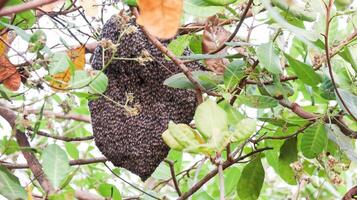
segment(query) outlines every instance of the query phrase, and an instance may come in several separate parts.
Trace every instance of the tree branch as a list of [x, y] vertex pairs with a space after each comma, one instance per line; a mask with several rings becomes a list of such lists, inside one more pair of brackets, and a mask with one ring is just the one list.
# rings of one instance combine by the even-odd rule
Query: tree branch
[[[184, 200], [186, 199], [196, 192], [206, 183], [216, 175], [217, 175], [218, 171], [218, 168], [216, 168], [209, 173], [203, 178], [193, 186], [191, 187], [189, 191], [185, 192], [183, 195], [176, 200]], [[268, 147], [264, 148], [258, 149], [243, 156], [237, 158], [232, 161], [232, 162], [228, 160], [226, 161], [222, 164], [222, 168], [223, 170], [231, 166], [239, 161], [244, 160], [244, 159], [261, 152], [272, 149], [273, 148]]]
[[319, 116], [309, 112], [304, 111], [302, 107], [299, 104], [295, 103], [290, 103], [285, 100], [279, 100], [280, 105], [284, 106], [284, 107], [288, 108], [293, 112], [300, 117], [304, 119], [306, 119], [312, 122], [316, 121], [318, 119], [322, 118], [325, 123], [332, 123], [337, 125], [341, 130], [343, 134], [351, 138], [356, 139], [357, 139], [357, 132], [350, 129], [348, 127], [343, 121], [340, 116], [335, 116], [331, 117], [327, 116]]
[[[49, 117], [53, 116], [53, 117], [61, 119], [68, 119], [72, 120], [85, 122], [87, 123], [91, 123], [91, 120], [89, 116], [81, 115], [70, 113], [67, 114], [63, 113], [57, 113], [50, 111], [45, 111], [47, 110], [43, 111], [43, 115]], [[25, 110], [24, 113], [29, 114], [39, 114], [40, 112], [40, 110], [34, 109], [27, 109], [29, 110]]]
[[[38, 135], [59, 140], [66, 142], [71, 142], [84, 141], [91, 140], [95, 137], [94, 136], [78, 137], [69, 137], [54, 135], [52, 135], [48, 133], [42, 131], [38, 131], [37, 134]], [[33, 131], [33, 129], [32, 127], [28, 127], [27, 130]]]
[[180, 196], [182, 195], [181, 191], [179, 187], [178, 180], [177, 182], [175, 171], [174, 164], [173, 162], [169, 160], [165, 160], [165, 161], [169, 166], [172, 178], [175, 188], [176, 191], [179, 197]]
[[35, 0], [21, 4], [9, 7], [4, 8], [0, 10], [0, 16], [3, 16], [15, 14], [20, 12], [32, 9], [55, 2], [57, 0]]
[[43, 189], [46, 193], [47, 194], [51, 194], [55, 192], [55, 190], [50, 182], [47, 178], [43, 171], [42, 166], [34, 154], [30, 151], [27, 150], [31, 148], [26, 135], [22, 132], [18, 130], [16, 132], [16, 137], [18, 145], [23, 149], [22, 153], [26, 160], [28, 164], [28, 166], [40, 184]]
[[357, 121], [357, 118], [353, 114], [346, 104], [339, 91], [334, 77], [333, 72], [330, 56], [329, 39], [329, 32], [331, 19], [330, 17], [331, 11], [333, 4], [333, 0], [329, 0], [329, 2], [327, 6], [326, 7], [326, 28], [324, 37], [325, 39], [325, 43], [326, 61], [327, 65], [332, 84], [334, 87], [335, 92], [341, 103], [349, 115], [356, 121]]
[[[201, 85], [193, 76], [190, 69], [185, 65], [183, 61], [178, 58], [168, 49], [155, 37], [149, 33], [146, 29], [146, 28], [141, 26], [141, 28], [144, 33], [147, 37], [160, 51], [171, 59], [175, 65], [177, 65], [185, 75], [195, 87], [197, 92], [200, 93], [205, 92], [210, 95], [215, 96], [220, 96], [214, 92], [206, 91]], [[138, 17], [138, 13], [137, 8], [133, 7], [132, 9], [132, 13], [133, 13], [135, 17]], [[201, 96], [199, 101], [202, 101], [202, 94], [199, 95]]]
[[245, 10], [243, 12], [241, 17], [240, 18], [239, 22], [234, 31], [227, 40], [223, 43], [215, 50], [211, 52], [208, 53], [211, 54], [215, 54], [219, 52], [226, 47], [226, 42], [229, 42], [233, 40], [241, 27], [243, 23], [245, 18], [246, 18], [247, 14], [250, 9], [251, 5], [253, 4], [253, 0], [249, 0], [249, 1], [246, 6]]
[[[103, 157], [99, 157], [97, 158], [83, 159], [71, 160], [69, 161], [69, 165], [73, 166], [84, 165], [92, 164], [97, 163], [102, 163], [107, 161], [107, 158]], [[9, 169], [25, 169], [29, 168], [29, 165], [27, 164], [23, 164], [5, 163], [0, 163], [0, 165], [5, 167]]]
[[1, 116], [6, 120], [7, 120], [16, 133], [15, 134], [16, 139], [18, 144], [21, 148], [22, 149], [22, 153], [27, 162], [28, 166], [38, 181], [42, 188], [46, 193], [47, 194], [51, 194], [55, 192], [55, 190], [50, 182], [47, 178], [43, 171], [42, 167], [40, 163], [34, 154], [30, 151], [27, 150], [32, 148], [31, 147], [29, 143], [26, 134], [18, 130], [14, 130], [17, 128], [15, 126], [16, 116], [14, 112], [4, 107], [0, 106], [0, 116]]

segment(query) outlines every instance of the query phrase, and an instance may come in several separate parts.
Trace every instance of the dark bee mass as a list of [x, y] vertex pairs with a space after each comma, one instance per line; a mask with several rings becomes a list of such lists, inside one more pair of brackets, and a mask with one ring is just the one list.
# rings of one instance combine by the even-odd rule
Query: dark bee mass
[[[134, 20], [123, 16], [114, 16], [104, 25], [101, 36], [101, 47], [96, 48], [92, 62], [93, 68], [99, 70], [112, 58], [111, 63], [103, 70], [109, 79], [109, 84], [104, 97], [90, 101], [89, 105], [91, 113], [95, 142], [100, 151], [116, 166], [125, 168], [140, 176], [142, 180], [146, 180], [154, 171], [163, 159], [167, 156], [169, 148], [163, 141], [161, 137], [162, 132], [166, 130], [169, 120], [179, 123], [189, 123], [192, 119], [197, 102], [193, 91], [168, 88], [163, 85], [164, 80], [172, 75], [181, 72], [172, 62], [167, 60], [159, 50], [153, 45], [149, 41], [137, 25]], [[200, 68], [196, 62], [187, 66], [193, 69]], [[105, 62], [103, 65], [103, 48]]]

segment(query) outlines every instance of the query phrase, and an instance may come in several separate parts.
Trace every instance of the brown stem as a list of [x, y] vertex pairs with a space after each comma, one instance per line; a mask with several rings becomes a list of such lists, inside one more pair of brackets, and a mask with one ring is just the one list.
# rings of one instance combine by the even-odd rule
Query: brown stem
[[326, 7], [326, 28], [324, 37], [325, 39], [325, 47], [326, 57], [326, 61], [328, 68], [329, 74], [331, 78], [331, 81], [334, 87], [335, 92], [343, 106], [349, 115], [356, 121], [357, 121], [357, 118], [356, 118], [348, 107], [338, 90], [336, 82], [334, 77], [333, 72], [330, 55], [329, 40], [329, 33], [330, 25], [332, 18], [330, 18], [331, 11], [333, 4], [333, 0], [329, 0], [328, 6], [327, 4]]
[[226, 47], [226, 42], [229, 42], [233, 40], [241, 27], [243, 23], [245, 18], [246, 18], [247, 14], [250, 9], [251, 5], [253, 4], [253, 0], [249, 0], [249, 1], [246, 6], [245, 10], [243, 12], [241, 17], [240, 18], [239, 22], [234, 31], [227, 40], [223, 43], [215, 50], [211, 52], [208, 53], [211, 54], [215, 54], [219, 52]]
[[[146, 29], [146, 28], [141, 26], [141, 28], [144, 33], [147, 37], [160, 51], [171, 59], [175, 65], [177, 65], [185, 75], [195, 87], [197, 92], [200, 93], [205, 92], [210, 95], [215, 96], [220, 96], [214, 92], [206, 91], [201, 85], [193, 76], [190, 69], [185, 65], [183, 61], [178, 58], [168, 49], [155, 37], [149, 33]], [[139, 16], [137, 8], [133, 7], [132, 10], [133, 15], [137, 17]]]
[[23, 149], [22, 153], [28, 164], [28, 166], [36, 178], [47, 195], [52, 194], [56, 191], [55, 190], [50, 182], [47, 178], [43, 171], [42, 166], [34, 154], [30, 151], [29, 151], [25, 149], [29, 149], [31, 148], [26, 135], [22, 132], [18, 130], [16, 132], [16, 137], [18, 145]]
[[27, 149], [31, 149], [31, 147], [29, 143], [26, 134], [18, 130], [16, 130], [16, 126], [15, 122], [16, 120], [16, 116], [14, 112], [10, 110], [5, 107], [0, 106], [0, 114], [4, 119], [8, 121], [8, 122], [14, 130], [18, 145], [22, 148], [22, 153], [27, 162], [28, 166], [38, 181], [42, 188], [46, 193], [47, 195], [49, 194], [53, 194], [55, 191], [55, 189], [47, 178], [43, 171], [41, 164], [33, 153], [33, 152], [27, 150]]
[[[218, 172], [218, 168], [216, 168], [209, 173], [186, 192], [182, 194], [183, 195], [176, 200], [182, 200], [186, 199], [196, 192], [205, 184], [215, 176]], [[243, 160], [255, 154], [268, 150], [273, 149], [269, 147], [265, 147], [267, 148], [258, 149], [243, 156], [237, 158], [232, 161], [234, 162], [226, 161], [222, 164], [222, 168], [223, 170], [231, 166], [239, 161]]]
[[353, 197], [357, 196], [357, 186], [352, 187], [347, 193], [346, 193], [342, 199], [343, 200], [351, 200], [356, 199]]
[[[78, 137], [68, 137], [56, 135], [53, 135], [42, 131], [38, 131], [37, 134], [38, 135], [54, 139], [59, 140], [66, 142], [71, 142], [84, 141], [91, 140], [95, 137], [94, 136]], [[33, 128], [31, 127], [27, 127], [27, 130], [33, 131]]]
[[348, 127], [339, 116], [335, 116], [331, 117], [327, 116], [319, 116], [312, 113], [307, 112], [303, 110], [303, 109], [299, 104], [295, 103], [290, 103], [285, 100], [280, 100], [279, 103], [283, 106], [290, 109], [293, 112], [300, 117], [308, 120], [312, 122], [316, 121], [317, 119], [322, 118], [325, 123], [332, 123], [337, 125], [341, 130], [343, 134], [351, 138], [357, 139], [357, 132], [350, 129]]
[[[84, 159], [70, 160], [69, 163], [72, 166], [85, 165], [97, 163], [102, 163], [107, 161], [107, 158], [103, 157], [100, 157], [96, 158]], [[0, 163], [0, 165], [5, 167], [9, 169], [25, 169], [29, 168], [29, 165], [27, 164], [22, 164], [4, 163]]]
[[[57, 113], [50, 111], [45, 111], [47, 110], [43, 111], [43, 115], [49, 117], [53, 116], [53, 117], [61, 119], [67, 119], [71, 120], [80, 121], [88, 123], [91, 123], [90, 117], [89, 116], [81, 115], [70, 113], [67, 114], [63, 113]], [[25, 110], [24, 113], [29, 114], [39, 114], [40, 112], [40, 110], [32, 109], [27, 109], [29, 110]]]
[[176, 191], [179, 197], [180, 196], [182, 195], [181, 191], [179, 187], [178, 181], [177, 181], [174, 167], [174, 163], [173, 162], [169, 160], [165, 160], [165, 162], [169, 165], [170, 171], [174, 185]]
[[0, 16], [3, 16], [15, 14], [20, 12], [32, 9], [55, 2], [57, 0], [35, 0], [21, 4], [9, 7], [4, 8], [0, 10]]

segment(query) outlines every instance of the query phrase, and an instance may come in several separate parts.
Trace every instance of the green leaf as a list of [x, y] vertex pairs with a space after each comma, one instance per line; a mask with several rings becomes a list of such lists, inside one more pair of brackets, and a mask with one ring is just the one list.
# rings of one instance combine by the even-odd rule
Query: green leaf
[[294, 91], [292, 87], [287, 83], [282, 83], [280, 88], [277, 84], [267, 85], [262, 85], [258, 84], [258, 88], [261, 94], [273, 97], [278, 98], [284, 97], [284, 95], [288, 96], [292, 96], [294, 93]]
[[256, 157], [258, 158], [255, 158], [249, 163], [245, 166], [238, 182], [237, 188], [237, 192], [240, 199], [241, 200], [254, 200], [258, 199], [261, 190], [263, 185], [265, 174], [265, 173], [261, 160], [260, 156]]
[[72, 88], [79, 88], [87, 86], [90, 83], [91, 79], [91, 78], [86, 71], [80, 70], [75, 70], [71, 77], [70, 82], [69, 81], [71, 89]]
[[21, 186], [19, 181], [17, 177], [10, 173], [10, 171], [6, 168], [2, 166], [0, 166], [0, 194], [10, 200], [16, 200], [21, 199], [26, 200], [27, 198], [27, 193], [25, 189]]
[[20, 28], [16, 26], [5, 23], [1, 21], [0, 20], [0, 24], [6, 27], [15, 31], [20, 37], [26, 41], [29, 41], [31, 37], [31, 35], [27, 33], [27, 32]]
[[226, 112], [221, 108], [214, 102], [210, 100], [207, 100], [199, 105], [196, 110], [194, 117], [195, 122], [197, 128], [204, 138], [210, 138], [217, 133], [221, 133], [226, 130], [228, 129], [228, 121]]
[[105, 92], [108, 86], [109, 81], [108, 78], [103, 72], [99, 71], [94, 71], [94, 72], [92, 77], [94, 78], [89, 85], [90, 89], [90, 93], [97, 94], [101, 94]]
[[184, 3], [184, 13], [188, 14], [190, 16], [206, 17], [214, 15], [217, 13], [221, 12], [225, 9], [224, 8], [223, 6], [212, 6], [203, 0], [185, 0]]
[[302, 135], [300, 147], [303, 154], [306, 158], [310, 158], [310, 159], [314, 158], [320, 154], [325, 148], [328, 140], [327, 137], [323, 123], [317, 123], [313, 125], [306, 129]]
[[43, 169], [45, 173], [55, 188], [57, 188], [60, 186], [61, 182], [69, 172], [70, 170], [69, 161], [66, 152], [59, 147], [59, 146], [55, 144], [51, 144], [44, 149], [42, 156], [42, 163]]
[[184, 36], [180, 36], [173, 40], [169, 43], [168, 48], [173, 54], [177, 56], [181, 56], [186, 48], [187, 48], [190, 42], [191, 36], [192, 35], [182, 35]]
[[58, 53], [54, 53], [50, 61], [49, 68], [49, 73], [52, 75], [62, 72], [63, 72], [68, 68], [70, 64], [69, 65], [70, 60], [68, 56], [65, 52], [56, 52]]
[[340, 51], [339, 55], [345, 60], [350, 63], [353, 68], [357, 71], [357, 61], [350, 47], [344, 47], [342, 51]]
[[70, 157], [72, 157], [74, 159], [78, 159], [79, 157], [79, 152], [77, 148], [74, 144], [70, 142], [66, 142], [65, 144], [65, 148]]
[[29, 52], [33, 53], [37, 52], [41, 50], [45, 47], [46, 41], [47, 39], [45, 33], [41, 30], [37, 30], [31, 37], [29, 41], [28, 48]]
[[229, 125], [234, 125], [238, 123], [238, 122], [244, 118], [243, 114], [242, 114], [235, 108], [231, 105], [230, 105], [228, 101], [224, 100], [220, 102], [219, 105], [222, 109], [224, 109], [227, 114], [228, 120]]
[[241, 103], [239, 104], [244, 104], [250, 107], [255, 108], [272, 108], [278, 106], [278, 101], [268, 96], [252, 95], [248, 95], [250, 96], [240, 96], [237, 98], [237, 102]]
[[227, 89], [230, 89], [236, 87], [239, 82], [245, 75], [245, 62], [241, 60], [235, 60], [228, 65], [224, 72], [224, 77], [223, 75], [224, 81], [224, 83]]
[[263, 44], [257, 47], [256, 51], [258, 58], [259, 62], [260, 60], [260, 65], [269, 71], [270, 73], [275, 74], [282, 74], [283, 72], [282, 67], [280, 61], [279, 55], [279, 51], [274, 47], [272, 42], [268, 42], [270, 43]]
[[290, 164], [298, 160], [297, 142], [297, 138], [296, 137], [286, 140], [280, 149], [280, 152], [278, 164], [278, 172], [282, 179], [289, 184], [294, 185], [296, 184], [295, 175], [294, 171], [293, 170], [290, 166]]
[[99, 185], [98, 190], [97, 190], [99, 194], [106, 198], [112, 199], [115, 200], [120, 200], [122, 199], [121, 195], [119, 191], [114, 185], [106, 183], [103, 183]]
[[246, 139], [256, 131], [256, 120], [248, 118], [247, 118], [240, 121], [234, 126], [235, 130], [233, 132], [233, 137], [232, 142], [241, 141]]
[[338, 91], [341, 96], [342, 99], [346, 106], [346, 108], [342, 103], [340, 98], [336, 95], [338, 102], [341, 108], [347, 112], [348, 114], [347, 110], [348, 109], [352, 114], [355, 117], [357, 117], [357, 96], [352, 94], [352, 93], [347, 90], [338, 88]]
[[130, 6], [137, 6], [137, 1], [135, 0], [124, 0], [124, 3]]
[[289, 4], [287, 0], [272, 0], [272, 3], [279, 8], [287, 12], [297, 18], [302, 20], [312, 22], [316, 20], [316, 13], [315, 13], [311, 10], [306, 10], [308, 9], [306, 6], [304, 7], [296, 2], [291, 3]]
[[349, 159], [354, 162], [357, 163], [357, 153], [355, 150], [354, 140], [344, 135], [341, 130], [337, 125], [331, 124], [325, 124], [325, 128], [326, 128], [328, 134], [328, 138], [334, 142], [339, 146], [341, 151], [344, 152]]
[[[13, 24], [23, 29], [27, 29], [31, 27], [36, 21], [35, 12], [32, 10], [25, 10], [27, 11], [20, 12], [16, 14], [16, 15], [12, 17], [14, 19], [12, 23]], [[9, 0], [5, 5], [6, 7], [11, 6], [19, 5], [25, 3], [21, 0]]]
[[[194, 79], [200, 83], [205, 89], [209, 90], [217, 87], [217, 85], [221, 83], [223, 80], [222, 81], [222, 76], [219, 76], [212, 72], [204, 71], [193, 71], [192, 74]], [[178, 73], [170, 77], [164, 81], [164, 85], [174, 88], [187, 89], [194, 89], [195, 87], [186, 76], [182, 73]]]
[[306, 64], [295, 59], [287, 54], [284, 54], [287, 59], [289, 63], [289, 64], [299, 79], [305, 83], [311, 86], [315, 86], [321, 82], [321, 80], [320, 76], [316, 73], [312, 67]]
[[225, 6], [236, 2], [238, 0], [203, 0], [206, 2], [211, 5], [218, 6]]

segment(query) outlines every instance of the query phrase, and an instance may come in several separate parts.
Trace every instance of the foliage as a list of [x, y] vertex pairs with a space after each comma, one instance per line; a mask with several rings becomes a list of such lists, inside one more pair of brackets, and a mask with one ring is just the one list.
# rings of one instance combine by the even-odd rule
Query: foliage
[[[356, 183], [357, 93], [357, 11], [357, 1], [345, 0], [297, 1], [281, 0], [171, 0], [80, 1], [65, 0], [0, 16], [0, 115], [14, 126], [12, 131], [4, 120], [0, 122], [0, 194], [7, 199], [25, 199], [33, 195], [43, 197], [49, 194], [49, 199], [72, 199], [84, 191], [89, 195], [97, 195], [107, 199], [123, 199], [133, 197], [167, 199], [230, 199], [339, 199]], [[166, 161], [162, 162], [147, 183], [141, 182], [137, 177], [124, 169], [115, 168], [107, 163], [98, 151], [93, 140], [87, 100], [103, 97], [117, 106], [127, 107], [128, 102], [117, 102], [104, 94], [108, 86], [108, 78], [104, 73], [109, 63], [117, 59], [142, 62], [143, 57], [135, 58], [110, 57], [101, 70], [91, 69], [90, 56], [96, 46], [101, 46], [105, 55], [117, 48], [112, 42], [99, 40], [99, 29], [110, 14], [118, 13], [122, 7], [129, 12], [129, 6], [141, 8], [136, 22], [143, 26], [144, 32], [162, 40], [157, 41], [168, 59], [174, 60], [182, 72], [169, 77], [163, 84], [171, 88], [194, 90], [199, 101], [192, 124], [170, 121], [161, 137], [171, 149]], [[27, 4], [27, 1], [8, 0], [0, 12]], [[44, 187], [43, 178], [37, 177], [33, 166], [40, 168], [54, 191], [49, 191]], [[202, 63], [202, 70], [189, 72], [183, 67], [193, 61]], [[28, 141], [23, 142], [17, 134], [26, 134]], [[16, 114], [16, 119], [10, 118], [6, 109]]]

